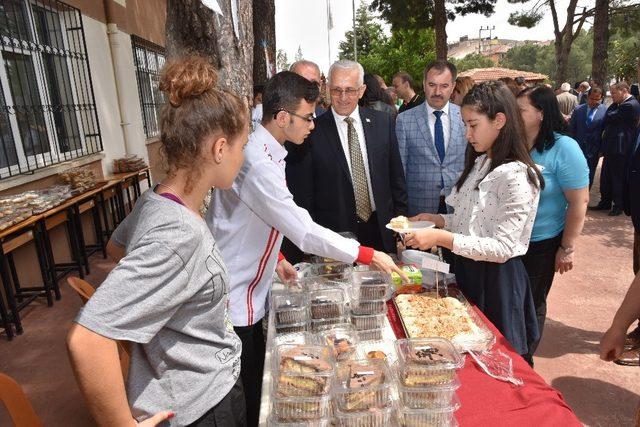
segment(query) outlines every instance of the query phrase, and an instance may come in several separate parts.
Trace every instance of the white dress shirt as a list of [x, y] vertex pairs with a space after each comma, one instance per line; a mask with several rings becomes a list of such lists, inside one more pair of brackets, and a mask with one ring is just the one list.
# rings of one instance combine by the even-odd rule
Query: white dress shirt
[[502, 165], [487, 174], [492, 161], [485, 154], [477, 158], [474, 166], [458, 193], [455, 186], [445, 202], [454, 208], [454, 213], [443, 215], [446, 229], [454, 233], [453, 253], [478, 261], [485, 261], [503, 263], [512, 258], [524, 255], [527, 251], [536, 214], [540, 193], [539, 189], [528, 180], [527, 166], [520, 162], [510, 162]]
[[[443, 127], [445, 154], [448, 147], [449, 140], [451, 131], [450, 126], [449, 101], [447, 102], [443, 108], [439, 111], [442, 111], [441, 119]], [[427, 101], [425, 101], [424, 104], [427, 110], [428, 123], [433, 143], [435, 144], [435, 135], [434, 131], [436, 118], [433, 112], [437, 111], [429, 105]]]
[[229, 271], [230, 281], [230, 316], [234, 326], [248, 326], [254, 324], [264, 317], [267, 296], [273, 277], [283, 236], [284, 235], [303, 251], [349, 263], [354, 262], [359, 255], [360, 247], [357, 241], [345, 238], [332, 231], [314, 223], [307, 211], [296, 205], [286, 185], [285, 168], [285, 159], [287, 152], [262, 125], [258, 125], [245, 148], [245, 160], [231, 190], [214, 190], [210, 207], [206, 216], [207, 223], [218, 245]]
[[357, 133], [361, 151], [366, 174], [372, 212], [376, 211], [371, 182], [366, 143], [362, 122], [359, 113], [359, 108], [357, 105], [355, 109], [349, 116], [342, 116], [336, 113], [334, 109], [331, 109], [338, 131], [342, 146], [350, 172], [352, 175], [350, 154], [348, 140], [348, 125], [345, 121], [346, 117], [351, 117], [353, 120], [353, 124]]

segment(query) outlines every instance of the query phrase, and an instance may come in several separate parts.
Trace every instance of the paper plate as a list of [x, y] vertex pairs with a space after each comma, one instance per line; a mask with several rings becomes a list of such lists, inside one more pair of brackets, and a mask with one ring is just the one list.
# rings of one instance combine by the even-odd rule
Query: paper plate
[[402, 234], [417, 231], [422, 229], [431, 228], [435, 228], [435, 223], [431, 221], [417, 221], [413, 222], [409, 222], [409, 228], [395, 228], [391, 226], [392, 225], [387, 223], [386, 228]]

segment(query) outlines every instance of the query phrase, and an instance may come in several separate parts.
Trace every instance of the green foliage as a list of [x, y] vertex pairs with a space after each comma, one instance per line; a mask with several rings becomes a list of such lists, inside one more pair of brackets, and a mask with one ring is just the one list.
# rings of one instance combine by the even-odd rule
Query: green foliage
[[610, 23], [611, 33], [609, 43], [609, 49], [608, 68], [610, 76], [619, 80], [624, 79], [632, 81], [638, 81], [638, 66], [640, 63], [640, 10], [637, 9], [618, 14], [613, 15]]
[[478, 53], [471, 53], [462, 58], [457, 60], [453, 59], [451, 60], [456, 66], [459, 72], [464, 71], [471, 69], [478, 68], [482, 68], [493, 67], [494, 65], [493, 61], [488, 57], [482, 55]]
[[[534, 72], [546, 74], [551, 78], [555, 75], [556, 69], [556, 62], [555, 58], [554, 45], [542, 46], [528, 43], [523, 45], [514, 47], [507, 52], [499, 65], [504, 67], [517, 70]], [[591, 75], [591, 59], [593, 48], [593, 43], [592, 34], [582, 31], [575, 41], [568, 60], [566, 80], [572, 84], [577, 81], [584, 81]], [[554, 82], [558, 85], [564, 82]]]
[[367, 72], [381, 75], [390, 84], [393, 75], [400, 71], [404, 71], [410, 74], [417, 85], [421, 84], [423, 70], [427, 63], [435, 59], [435, 37], [433, 29], [401, 29], [393, 32], [388, 42], [378, 46], [370, 55], [359, 57], [359, 61]]
[[[387, 38], [384, 33], [382, 27], [367, 10], [367, 6], [362, 2], [356, 13], [356, 20], [355, 29], [358, 57], [370, 55], [375, 47], [379, 45], [387, 42]], [[339, 45], [339, 57], [342, 59], [354, 59], [353, 45], [354, 31], [350, 30], [345, 33], [345, 40], [341, 41]]]
[[276, 58], [276, 67], [278, 72], [288, 70], [290, 66], [287, 56], [286, 52], [284, 50], [280, 49], [277, 51]]
[[537, 25], [542, 19], [544, 15], [542, 13], [534, 11], [527, 11], [525, 12], [517, 12], [511, 13], [508, 19], [508, 23], [515, 26], [518, 26], [530, 29]]
[[[389, 84], [393, 75], [400, 71], [406, 71], [412, 76], [417, 84], [422, 83], [422, 73], [426, 64], [435, 58], [435, 38], [433, 29], [415, 28], [411, 29], [401, 28], [392, 29], [392, 34], [390, 38], [386, 37], [380, 25], [373, 14], [367, 10], [365, 5], [361, 5], [357, 12], [355, 29], [358, 46], [358, 60], [363, 66], [366, 72], [381, 75]], [[353, 30], [345, 33], [345, 40], [340, 42], [340, 59], [353, 59]]]

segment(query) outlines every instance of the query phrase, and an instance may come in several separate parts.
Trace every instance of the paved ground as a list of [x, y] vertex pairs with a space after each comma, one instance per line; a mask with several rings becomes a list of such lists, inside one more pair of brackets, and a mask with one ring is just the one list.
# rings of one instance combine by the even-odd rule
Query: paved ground
[[[632, 227], [628, 218], [589, 213], [584, 232], [578, 243], [575, 270], [562, 276], [557, 276], [550, 294], [548, 321], [536, 359], [536, 369], [548, 382], [561, 391], [582, 422], [590, 426], [632, 426], [634, 409], [640, 398], [640, 385], [637, 368], [623, 367], [600, 361], [597, 355], [599, 339], [608, 326], [633, 277], [631, 263]], [[71, 321], [80, 307], [80, 300], [62, 283], [63, 297], [52, 309], [42, 305], [33, 305], [23, 312], [25, 333], [10, 343], [0, 338], [0, 371], [12, 376], [21, 383], [39, 415], [47, 426], [87, 426], [92, 424], [76, 385], [67, 359], [64, 338]], [[93, 283], [100, 283], [112, 266], [98, 258], [93, 258], [92, 275], [87, 279]], [[9, 425], [4, 409], [0, 407], [0, 425]]]

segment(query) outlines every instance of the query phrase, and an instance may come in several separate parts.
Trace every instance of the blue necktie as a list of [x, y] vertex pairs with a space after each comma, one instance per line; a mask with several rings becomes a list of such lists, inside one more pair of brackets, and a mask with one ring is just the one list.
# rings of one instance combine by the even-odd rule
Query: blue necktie
[[589, 110], [586, 123], [587, 123], [587, 125], [591, 124], [592, 121], [594, 116], [595, 116], [595, 112], [597, 111], [597, 108], [594, 108]]
[[445, 154], [444, 137], [443, 126], [441, 118], [443, 111], [434, 111], [433, 113], [436, 118], [434, 128], [434, 140], [436, 149], [441, 163], [444, 160]]
[[[436, 149], [439, 157], [440, 163], [442, 163], [444, 159], [445, 155], [444, 138], [443, 126], [441, 118], [443, 111], [434, 111], [433, 113], [436, 118], [434, 126], [434, 139]], [[445, 188], [444, 187], [444, 182], [441, 170], [441, 189]]]

